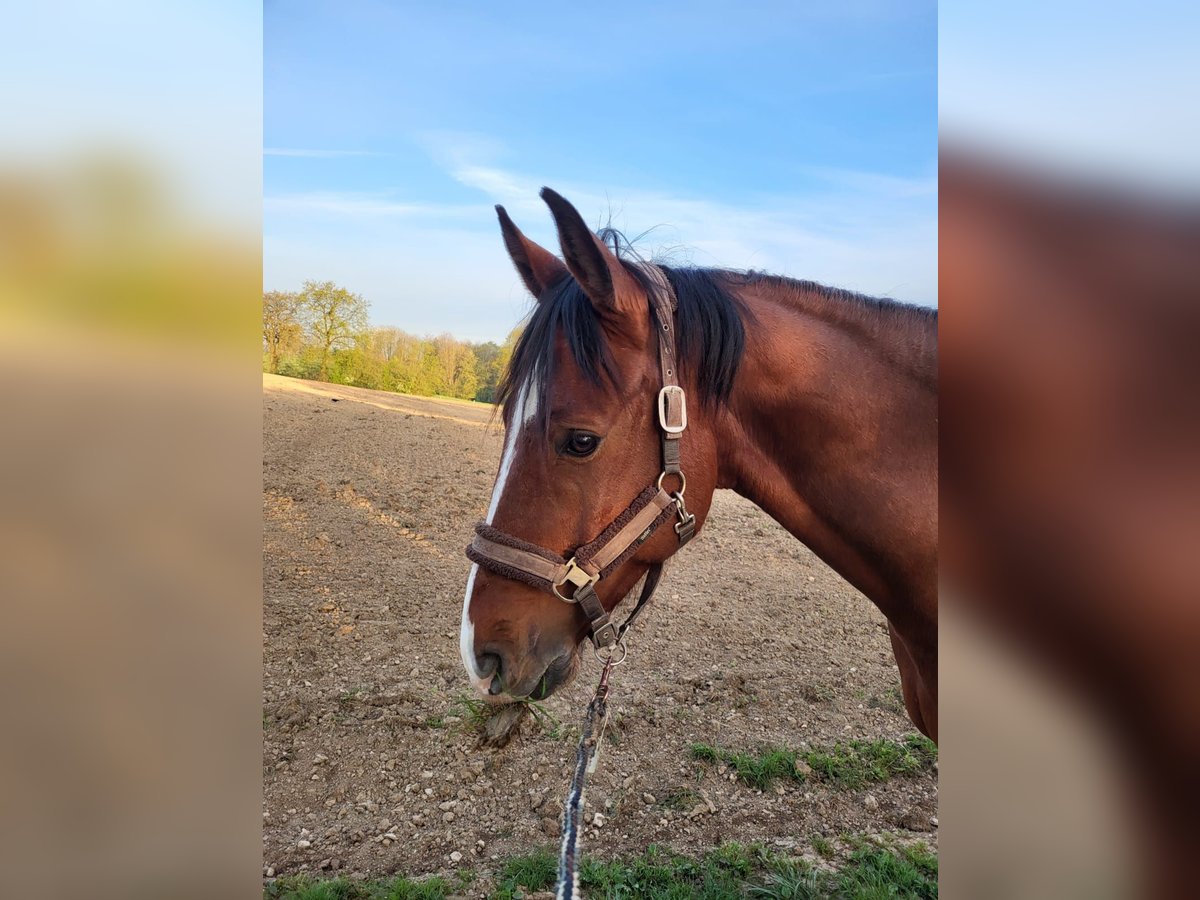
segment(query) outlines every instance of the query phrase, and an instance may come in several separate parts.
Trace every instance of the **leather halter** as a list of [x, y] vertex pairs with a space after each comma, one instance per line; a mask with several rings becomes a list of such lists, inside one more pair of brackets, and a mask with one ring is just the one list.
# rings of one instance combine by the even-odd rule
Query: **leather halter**
[[[465, 552], [469, 559], [493, 573], [524, 582], [552, 594], [563, 602], [577, 604], [588, 618], [591, 640], [597, 650], [616, 646], [653, 595], [663, 572], [663, 562], [651, 564], [635, 609], [618, 630], [603, 607], [594, 587], [627, 560], [675, 511], [675, 529], [680, 547], [693, 537], [696, 529], [695, 516], [687, 511], [684, 499], [686, 480], [680, 464], [680, 438], [687, 425], [686, 395], [679, 384], [674, 327], [675, 296], [668, 281], [659, 268], [647, 266], [645, 270], [660, 290], [650, 292], [658, 333], [658, 351], [662, 386], [655, 401], [661, 438], [662, 470], [655, 483], [647, 487], [595, 540], [577, 549], [568, 560], [549, 549], [534, 545], [482, 523], [476, 526], [476, 536]], [[669, 493], [662, 485], [669, 476], [678, 478], [678, 489]]]

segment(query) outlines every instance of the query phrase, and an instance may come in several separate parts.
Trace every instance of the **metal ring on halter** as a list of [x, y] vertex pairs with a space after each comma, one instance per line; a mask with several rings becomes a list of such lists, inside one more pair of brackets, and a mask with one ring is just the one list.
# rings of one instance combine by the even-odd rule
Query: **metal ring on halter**
[[574, 603], [578, 602], [574, 596], [568, 597], [559, 592], [558, 588], [568, 583], [573, 584], [577, 591], [587, 585], [596, 583], [599, 579], [599, 574], [593, 576], [578, 565], [573, 556], [566, 564], [566, 570], [561, 580], [551, 584], [551, 591], [561, 600], [567, 603]]
[[[558, 590], [558, 584], [551, 584], [551, 592], [559, 599], [564, 602], [571, 604], [578, 602], [574, 597], [567, 597], [561, 594]], [[565, 580], [562, 584], [566, 584]]]
[[686, 491], [687, 481], [686, 476], [682, 471], [671, 473], [664, 471], [659, 476], [656, 483], [657, 488], [662, 490], [662, 484], [665, 477], [670, 474], [678, 475], [680, 481], [680, 489], [674, 493], [682, 496]]
[[[598, 661], [605, 664], [618, 665], [624, 662], [628, 652], [624, 639], [622, 639], [616, 643], [605, 648], [593, 647], [594, 654]], [[615, 654], [618, 649], [620, 650], [620, 656], [615, 658]], [[607, 653], [607, 655], [602, 655], [602, 653]]]

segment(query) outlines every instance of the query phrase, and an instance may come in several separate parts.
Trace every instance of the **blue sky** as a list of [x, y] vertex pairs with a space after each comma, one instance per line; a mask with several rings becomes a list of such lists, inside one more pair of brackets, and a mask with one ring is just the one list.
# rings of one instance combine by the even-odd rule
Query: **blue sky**
[[608, 220], [632, 235], [653, 229], [638, 246], [648, 255], [670, 250], [672, 261], [705, 266], [753, 267], [918, 303], [936, 304], [937, 13], [935, 4], [866, 2], [653, 4], [267, 2], [264, 15], [264, 282], [267, 289], [295, 289], [306, 278], [334, 280], [370, 299], [372, 321], [424, 334], [447, 331], [470, 340], [503, 339], [530, 303], [504, 252], [492, 207], [501, 202], [528, 235], [557, 251], [550, 218], [536, 191], [547, 184], [566, 195], [594, 225]]

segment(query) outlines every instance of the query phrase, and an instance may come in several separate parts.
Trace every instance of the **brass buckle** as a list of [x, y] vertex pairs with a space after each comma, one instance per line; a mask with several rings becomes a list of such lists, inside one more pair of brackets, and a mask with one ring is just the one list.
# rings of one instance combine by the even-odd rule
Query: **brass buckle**
[[676, 512], [679, 520], [674, 527], [676, 532], [683, 540], [685, 531], [687, 532], [687, 538], [690, 538], [692, 533], [694, 533], [695, 515], [688, 512], [685, 503], [682, 490], [673, 495], [677, 508]]
[[[678, 434], [683, 432], [688, 424], [685, 392], [679, 385], [666, 385], [660, 390], [657, 402], [660, 428], [667, 434]], [[677, 398], [680, 412], [679, 422], [668, 422], [668, 397]]]
[[573, 556], [566, 564], [567, 570], [561, 581], [552, 584], [552, 592], [561, 600], [568, 603], [573, 603], [577, 602], [574, 596], [568, 597], [563, 595], [558, 589], [569, 582], [574, 586], [576, 592], [587, 585], [596, 583], [600, 577], [590, 575], [578, 565]]

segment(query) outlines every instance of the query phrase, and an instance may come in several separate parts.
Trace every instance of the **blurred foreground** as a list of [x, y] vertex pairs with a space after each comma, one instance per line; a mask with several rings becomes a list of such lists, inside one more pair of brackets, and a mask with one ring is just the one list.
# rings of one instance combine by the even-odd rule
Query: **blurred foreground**
[[36, 4], [7, 10], [0, 108], [7, 126], [0, 140], [0, 373], [4, 415], [0, 433], [0, 658], [4, 687], [0, 695], [0, 860], [6, 897], [253, 897], [259, 890], [259, 695], [260, 345], [261, 26], [257, 10], [224, 4], [116, 4]]
[[1110, 185], [990, 160], [943, 145], [940, 169], [940, 288], [942, 301], [941, 548], [947, 603], [942, 633], [944, 828], [943, 884], [952, 896], [1091, 897], [1150, 891], [1163, 898], [1193, 894], [1191, 862], [1200, 846], [1200, 784], [1194, 776], [1200, 752], [1200, 365], [1200, 209], [1188, 202], [1138, 194]]

